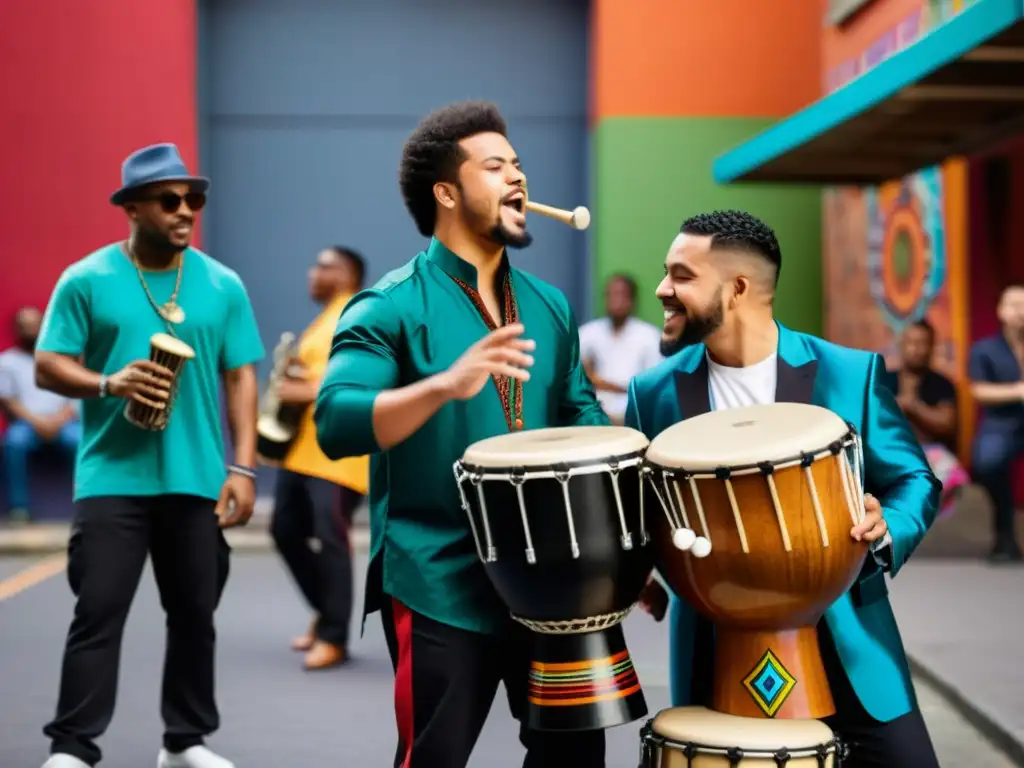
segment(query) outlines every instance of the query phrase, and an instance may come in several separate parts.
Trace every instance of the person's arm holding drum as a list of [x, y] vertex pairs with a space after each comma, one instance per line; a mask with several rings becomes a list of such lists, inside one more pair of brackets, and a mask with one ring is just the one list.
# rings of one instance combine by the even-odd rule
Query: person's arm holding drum
[[910, 425], [885, 382], [885, 366], [881, 356], [875, 355], [870, 369], [863, 439], [866, 490], [874, 493], [865, 495], [865, 520], [851, 531], [855, 538], [873, 543], [872, 550], [878, 564], [894, 576], [914, 551], [932, 524], [938, 508], [941, 486], [931, 469]]
[[234, 452], [234, 463], [222, 488], [216, 511], [223, 527], [243, 525], [252, 517], [256, 497], [255, 479], [256, 429], [258, 402], [258, 383], [255, 366], [263, 357], [265, 353], [250, 300], [240, 279], [234, 286], [221, 365], [226, 400], [228, 421]]
[[42, 388], [73, 399], [83, 399], [110, 396], [135, 400], [151, 407], [161, 407], [169, 395], [172, 373], [164, 367], [145, 359], [137, 360], [110, 376], [88, 369], [80, 361], [86, 349], [90, 332], [91, 310], [86, 292], [71, 272], [65, 272], [58, 280], [44, 316], [35, 352], [36, 384]]
[[446, 371], [400, 387], [399, 352], [404, 341], [402, 322], [398, 308], [387, 294], [378, 290], [368, 290], [354, 296], [341, 315], [333, 342], [331, 356], [316, 401], [314, 413], [318, 442], [327, 458], [338, 459], [386, 451], [411, 436], [445, 404], [455, 399], [467, 399], [477, 394], [495, 373], [525, 380], [530, 377], [525, 368], [534, 362], [527, 352], [533, 349], [533, 342], [520, 338], [524, 330], [522, 324], [498, 328], [472, 346]]

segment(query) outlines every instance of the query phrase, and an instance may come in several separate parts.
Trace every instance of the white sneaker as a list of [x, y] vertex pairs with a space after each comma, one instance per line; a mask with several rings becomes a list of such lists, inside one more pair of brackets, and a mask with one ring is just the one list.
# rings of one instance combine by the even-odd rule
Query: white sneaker
[[[236, 768], [232, 762], [216, 754], [204, 746], [194, 746], [181, 753], [171, 753], [162, 748], [158, 757], [157, 768]], [[78, 768], [78, 765], [69, 765], [67, 768]], [[56, 768], [65, 768], [62, 764]], [[50, 768], [48, 765], [43, 768]]]
[[89, 765], [81, 760], [71, 755], [58, 753], [51, 756], [41, 768], [89, 768]]

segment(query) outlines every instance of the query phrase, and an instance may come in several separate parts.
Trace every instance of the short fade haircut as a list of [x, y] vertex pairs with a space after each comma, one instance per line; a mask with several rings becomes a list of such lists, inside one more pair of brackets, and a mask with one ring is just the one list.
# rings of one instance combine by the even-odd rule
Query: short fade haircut
[[700, 214], [690, 218], [682, 224], [680, 232], [690, 235], [711, 237], [711, 248], [730, 248], [744, 251], [758, 255], [774, 267], [774, 285], [777, 287], [782, 264], [781, 249], [773, 229], [751, 214], [742, 211], [726, 210]]
[[354, 272], [358, 286], [362, 287], [365, 277], [366, 264], [363, 255], [353, 248], [341, 245], [333, 245], [328, 248], [339, 257], [347, 262]]
[[496, 105], [482, 101], [463, 101], [446, 106], [428, 115], [409, 136], [403, 148], [399, 178], [402, 196], [420, 234], [427, 238], [434, 234], [437, 213], [433, 190], [434, 185], [439, 182], [457, 183], [457, 173], [466, 156], [458, 142], [481, 133], [496, 133], [507, 136], [507, 126]]

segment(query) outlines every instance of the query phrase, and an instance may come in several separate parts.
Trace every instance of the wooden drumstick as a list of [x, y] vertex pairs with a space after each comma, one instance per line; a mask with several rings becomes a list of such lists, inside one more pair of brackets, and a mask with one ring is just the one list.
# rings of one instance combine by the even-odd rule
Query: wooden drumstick
[[526, 210], [553, 218], [577, 230], [586, 230], [589, 226], [591, 219], [590, 211], [585, 206], [579, 206], [572, 210], [561, 209], [528, 200], [526, 204]]

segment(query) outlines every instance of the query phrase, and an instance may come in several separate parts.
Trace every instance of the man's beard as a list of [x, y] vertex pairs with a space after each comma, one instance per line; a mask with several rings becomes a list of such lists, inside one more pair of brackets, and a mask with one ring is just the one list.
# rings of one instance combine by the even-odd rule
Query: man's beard
[[492, 241], [502, 246], [511, 248], [520, 249], [528, 247], [533, 241], [533, 237], [531, 233], [524, 229], [519, 233], [514, 233], [509, 230], [500, 221], [489, 231], [489, 236]]
[[684, 327], [679, 336], [673, 339], [661, 339], [660, 344], [660, 351], [663, 357], [670, 357], [685, 348], [704, 342], [709, 336], [721, 327], [724, 319], [724, 310], [721, 298], [719, 298], [709, 312], [700, 315], [692, 314], [687, 314]]
[[34, 352], [36, 346], [37, 340], [36, 338], [23, 337], [19, 337], [18, 344], [22, 349], [22, 350], [30, 353]]
[[137, 236], [142, 243], [152, 251], [156, 253], [173, 254], [183, 250], [184, 246], [179, 246], [171, 242], [169, 234], [151, 227], [140, 226], [137, 230]]

